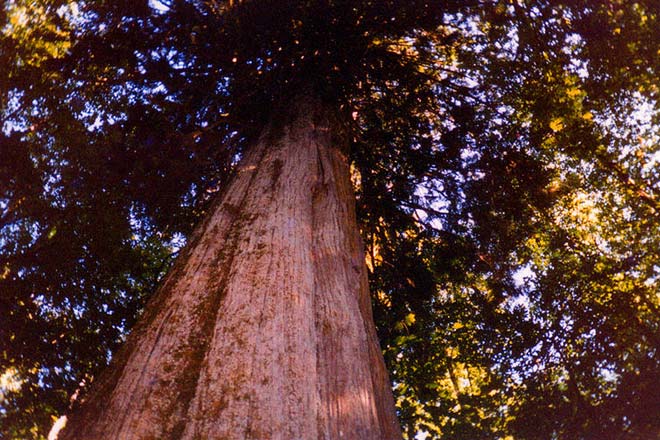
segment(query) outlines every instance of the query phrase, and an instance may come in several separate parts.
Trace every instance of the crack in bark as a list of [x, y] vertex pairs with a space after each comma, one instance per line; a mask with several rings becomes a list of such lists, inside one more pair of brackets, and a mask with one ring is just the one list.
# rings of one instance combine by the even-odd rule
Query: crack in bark
[[[250, 405], [251, 410], [248, 413], [248, 418], [246, 423], [246, 427], [244, 435], [245, 440], [249, 440], [253, 429], [252, 423], [253, 419], [251, 415], [257, 412], [256, 404], [253, 398], [252, 400], [251, 398]], [[267, 296], [272, 293], [264, 289], [264, 293], [262, 296], [262, 303], [260, 308], [259, 321], [256, 328], [260, 331], [263, 326], [264, 316], [264, 310]], [[252, 349], [251, 358], [253, 363], [255, 361], [257, 348], [255, 344]], [[269, 267], [268, 271], [270, 274], [273, 265], [274, 259], [270, 257], [269, 263]], [[251, 370], [251, 380], [253, 383], [254, 377], [254, 370]], [[274, 231], [271, 231], [271, 242], [273, 241]]]

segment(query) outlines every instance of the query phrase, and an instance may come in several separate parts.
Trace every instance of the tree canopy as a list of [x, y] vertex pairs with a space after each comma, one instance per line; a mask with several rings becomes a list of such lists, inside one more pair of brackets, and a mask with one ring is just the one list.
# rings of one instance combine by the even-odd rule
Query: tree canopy
[[657, 1], [523, 0], [234, 0], [109, 1], [9, 0], [0, 9], [0, 320], [0, 432], [8, 438], [44, 438], [54, 418], [64, 413], [111, 358], [191, 231], [230, 176], [238, 159], [269, 118], [306, 89], [335, 108], [350, 150], [359, 221], [365, 245], [375, 316], [405, 435], [447, 439], [654, 438], [660, 434], [660, 364], [658, 360], [660, 313], [660, 108], [657, 79], [660, 72], [660, 5]]

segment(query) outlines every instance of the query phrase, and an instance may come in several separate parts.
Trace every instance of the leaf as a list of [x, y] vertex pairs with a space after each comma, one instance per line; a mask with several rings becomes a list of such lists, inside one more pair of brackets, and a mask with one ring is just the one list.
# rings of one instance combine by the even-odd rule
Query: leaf
[[561, 131], [564, 127], [564, 122], [563, 118], [559, 117], [552, 120], [549, 125], [550, 129], [554, 131], [555, 132]]

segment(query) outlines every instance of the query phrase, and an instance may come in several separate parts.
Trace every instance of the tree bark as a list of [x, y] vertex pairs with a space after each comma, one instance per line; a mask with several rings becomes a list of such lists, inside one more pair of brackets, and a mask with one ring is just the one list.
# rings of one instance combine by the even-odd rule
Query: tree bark
[[63, 439], [401, 439], [388, 377], [376, 337], [369, 297], [364, 254], [357, 226], [347, 158], [341, 147], [338, 125], [328, 107], [305, 95], [266, 128], [260, 138], [247, 152], [228, 187], [195, 234], [106, 373], [101, 376], [58, 438]]

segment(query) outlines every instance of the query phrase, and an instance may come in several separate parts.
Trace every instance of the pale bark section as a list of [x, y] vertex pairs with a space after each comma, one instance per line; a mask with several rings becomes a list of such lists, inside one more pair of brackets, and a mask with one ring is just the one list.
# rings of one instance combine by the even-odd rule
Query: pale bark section
[[347, 439], [385, 440], [401, 438], [385, 367], [377, 343], [369, 300], [363, 252], [357, 228], [347, 162], [340, 150], [332, 146], [331, 125], [319, 104], [301, 100], [296, 117], [288, 121], [281, 132], [271, 128], [248, 153], [231, 184], [191, 242], [188, 250], [170, 275], [117, 360], [114, 371], [106, 375], [60, 438], [71, 439]]

